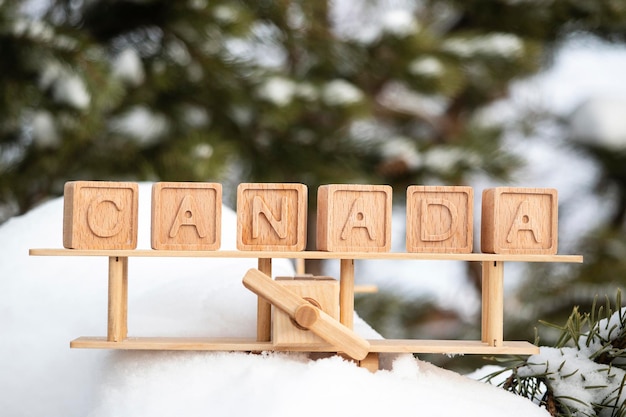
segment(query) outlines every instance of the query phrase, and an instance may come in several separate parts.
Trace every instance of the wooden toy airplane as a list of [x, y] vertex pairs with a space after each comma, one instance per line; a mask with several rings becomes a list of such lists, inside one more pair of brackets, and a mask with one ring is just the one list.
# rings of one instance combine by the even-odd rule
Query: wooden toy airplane
[[[539, 349], [526, 341], [503, 341], [504, 294], [503, 290], [504, 262], [582, 262], [582, 255], [557, 255], [557, 193], [555, 189], [500, 187], [485, 190], [482, 195], [481, 228], [481, 253], [473, 253], [473, 188], [457, 186], [409, 186], [406, 197], [406, 253], [390, 253], [392, 188], [385, 185], [332, 184], [319, 187], [317, 202], [317, 251], [306, 251], [308, 202], [306, 185], [300, 184], [243, 183], [237, 189], [237, 251], [220, 250], [222, 189], [218, 183], [156, 182], [152, 188], [151, 250], [136, 250], [138, 219], [138, 184], [129, 182], [77, 181], [65, 185], [63, 243], [64, 249], [31, 249], [30, 254], [36, 256], [103, 256], [109, 259], [108, 329], [106, 337], [81, 337], [71, 342], [73, 348], [173, 350], [341, 352], [371, 370], [378, 369], [378, 353], [393, 352], [466, 354], [535, 354]], [[480, 341], [432, 340], [366, 340], [353, 331], [354, 297], [354, 263], [356, 259], [418, 260], [422, 259], [475, 261], [482, 263], [482, 336]], [[127, 326], [128, 260], [133, 257], [173, 257], [222, 257], [258, 259], [258, 268], [249, 270], [243, 278], [243, 285], [258, 295], [257, 336], [255, 340], [246, 339], [151, 337], [129, 338]], [[273, 258], [302, 259], [340, 259], [340, 280], [315, 277], [300, 279], [272, 279], [271, 262]]]

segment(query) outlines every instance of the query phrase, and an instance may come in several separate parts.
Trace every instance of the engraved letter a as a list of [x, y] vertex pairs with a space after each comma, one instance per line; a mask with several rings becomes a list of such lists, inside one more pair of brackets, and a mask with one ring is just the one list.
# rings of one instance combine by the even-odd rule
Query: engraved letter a
[[539, 243], [542, 241], [541, 230], [533, 221], [534, 215], [529, 206], [529, 202], [525, 200], [520, 203], [506, 239], [507, 243], [512, 243], [518, 232], [524, 230], [532, 232], [535, 242]]
[[364, 200], [359, 196], [353, 203], [343, 228], [342, 229], [340, 237], [343, 241], [347, 239], [353, 228], [364, 228], [367, 230], [369, 239], [373, 241], [376, 237], [374, 225], [370, 224], [370, 219], [366, 216], [367, 210]]
[[207, 236], [207, 228], [204, 217], [200, 215], [201, 211], [198, 207], [194, 198], [190, 195], [186, 195], [182, 200], [169, 233], [169, 238], [174, 238], [178, 233], [181, 226], [194, 226], [199, 237], [203, 238]]

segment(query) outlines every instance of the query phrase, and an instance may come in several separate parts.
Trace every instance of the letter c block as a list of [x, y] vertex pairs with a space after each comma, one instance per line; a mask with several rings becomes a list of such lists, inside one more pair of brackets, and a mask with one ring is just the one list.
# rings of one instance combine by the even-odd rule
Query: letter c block
[[63, 246], [69, 249], [111, 249], [120, 250], [135, 249], [137, 245], [138, 211], [138, 184], [129, 182], [83, 181], [74, 181], [65, 183], [64, 193]]
[[241, 183], [237, 189], [237, 249], [247, 251], [253, 250], [266, 251], [302, 251], [306, 248], [308, 202], [306, 185], [293, 183]]
[[406, 248], [408, 252], [439, 253], [471, 253], [473, 249], [473, 191], [472, 187], [456, 186], [416, 186], [407, 187]]
[[221, 239], [222, 186], [218, 183], [186, 182], [161, 182], [153, 184], [152, 190], [152, 212], [151, 245], [153, 249], [162, 250], [219, 250]]
[[510, 254], [556, 254], [558, 238], [558, 211], [557, 190], [548, 188], [528, 188], [499, 187], [484, 190], [482, 200], [481, 241], [481, 251], [485, 253]]
[[387, 185], [332, 184], [320, 186], [318, 190], [317, 221], [317, 249], [322, 251], [339, 252], [388, 252], [391, 247], [391, 226], [392, 188]]

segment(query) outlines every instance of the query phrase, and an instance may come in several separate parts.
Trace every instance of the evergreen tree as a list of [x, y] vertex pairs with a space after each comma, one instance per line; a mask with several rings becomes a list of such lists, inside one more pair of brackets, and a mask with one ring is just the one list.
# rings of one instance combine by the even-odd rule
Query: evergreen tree
[[[190, 181], [221, 181], [227, 194], [240, 181], [302, 182], [309, 186], [313, 203], [318, 184], [338, 182], [388, 183], [395, 187], [395, 197], [403, 197], [405, 185], [431, 183], [463, 185], [475, 172], [506, 180], [521, 162], [501, 146], [503, 126], [484, 122], [480, 115], [487, 106], [506, 96], [509, 85], [544, 68], [558, 44], [571, 33], [588, 32], [615, 42], [625, 41], [626, 3], [615, 0], [582, 1], [578, 0], [429, 0], [401, 3], [395, 9], [382, 2], [199, 0], [52, 0], [44, 3], [0, 0], [0, 221], [27, 210], [48, 197], [60, 195], [66, 180], [86, 179]], [[224, 196], [233, 206], [233, 194]], [[608, 250], [606, 245], [598, 244], [598, 251]]]
[[54, 1], [38, 15], [15, 0], [5, 0], [1, 5], [3, 81], [0, 200], [4, 208], [23, 213], [47, 195], [58, 195], [67, 179], [101, 179], [302, 181], [314, 189], [318, 184], [338, 181], [385, 182], [398, 187], [431, 179], [460, 183], [468, 173], [479, 171], [503, 177], [510, 171], [512, 158], [499, 148], [499, 127], [481, 126], [474, 116], [484, 106], [505, 94], [509, 82], [538, 70], [541, 62], [542, 41], [472, 22], [460, 23], [466, 11], [443, 3], [425, 3], [412, 9], [385, 11], [376, 5], [354, 6], [357, 13], [381, 13], [369, 19], [370, 34], [353, 28], [351, 19], [339, 20], [328, 2], [162, 1]]

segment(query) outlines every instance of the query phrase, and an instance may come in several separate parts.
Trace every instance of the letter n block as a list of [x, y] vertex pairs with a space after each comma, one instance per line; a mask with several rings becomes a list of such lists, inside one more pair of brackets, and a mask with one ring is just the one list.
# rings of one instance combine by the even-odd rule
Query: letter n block
[[407, 191], [406, 248], [408, 252], [442, 253], [471, 253], [473, 248], [473, 191], [472, 187], [456, 186], [409, 186]]
[[300, 251], [305, 249], [306, 245], [307, 215], [308, 207], [307, 188], [305, 184], [285, 183], [243, 183], [238, 186], [237, 193], [237, 249], [242, 250], [281, 251]]
[[484, 190], [482, 200], [481, 241], [481, 250], [486, 253], [509, 254], [556, 254], [558, 238], [558, 208], [557, 193], [556, 189], [540, 188], [526, 188], [498, 187]]
[[120, 250], [135, 249], [137, 245], [138, 215], [138, 184], [129, 182], [83, 181], [74, 181], [65, 183], [64, 193], [63, 246], [69, 249], [109, 249]]
[[335, 184], [320, 186], [318, 190], [317, 221], [317, 250], [339, 252], [343, 251], [354, 252], [386, 252], [390, 250], [391, 244], [391, 226], [392, 188], [387, 185], [376, 185]]
[[153, 249], [162, 250], [218, 250], [221, 242], [221, 227], [222, 185], [217, 183], [185, 182], [160, 182], [152, 185], [152, 212], [151, 245]]

